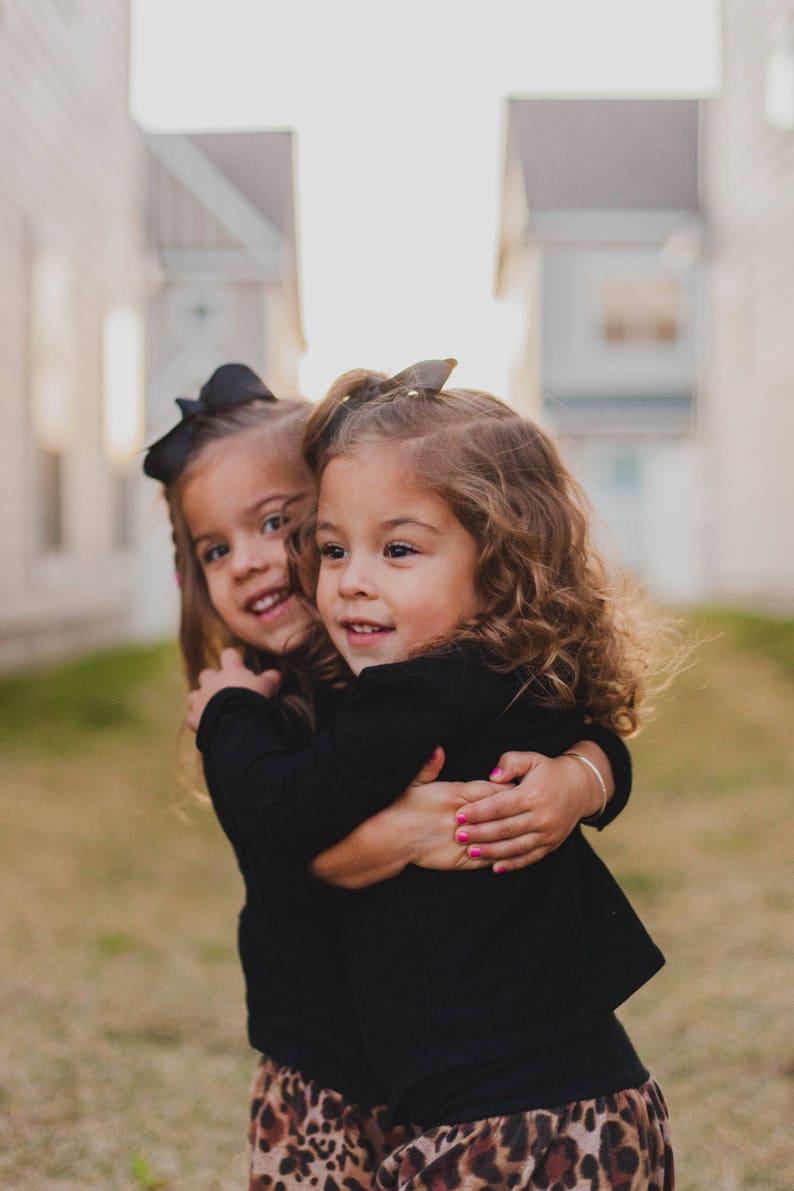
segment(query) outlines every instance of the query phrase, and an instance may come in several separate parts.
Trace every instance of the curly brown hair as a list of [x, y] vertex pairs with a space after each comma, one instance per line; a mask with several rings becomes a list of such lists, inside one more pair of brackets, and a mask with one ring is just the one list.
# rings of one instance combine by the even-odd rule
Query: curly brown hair
[[[319, 482], [326, 467], [335, 458], [376, 443], [396, 444], [416, 482], [440, 495], [480, 547], [474, 580], [486, 610], [458, 628], [453, 639], [481, 643], [493, 668], [522, 671], [542, 701], [555, 706], [582, 705], [590, 717], [627, 736], [636, 730], [652, 651], [639, 614], [636, 590], [626, 578], [612, 575], [591, 541], [588, 503], [548, 435], [491, 394], [470, 390], [445, 390], [435, 395], [411, 395], [407, 389], [392, 390], [348, 411], [343, 398], [381, 374], [356, 371], [341, 376], [308, 420], [303, 451]], [[303, 591], [313, 598], [319, 561], [308, 521], [292, 551]], [[329, 657], [315, 638], [315, 665]], [[433, 641], [421, 652], [448, 647], [451, 641]]]

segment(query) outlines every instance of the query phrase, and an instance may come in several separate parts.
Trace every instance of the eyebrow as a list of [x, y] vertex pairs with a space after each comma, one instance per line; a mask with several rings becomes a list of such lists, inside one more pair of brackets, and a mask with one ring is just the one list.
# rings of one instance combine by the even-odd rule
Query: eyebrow
[[438, 528], [430, 524], [414, 518], [406, 517], [402, 517], [388, 520], [383, 523], [384, 527], [390, 529], [395, 529], [404, 526], [416, 526], [427, 530], [437, 535], [441, 532]]
[[[278, 503], [282, 509], [306, 493], [301, 492], [292, 494], [282, 494], [278, 493], [272, 494], [255, 503], [243, 512], [244, 517], [263, 512], [271, 503]], [[215, 532], [210, 531], [194, 536], [191, 541], [194, 547], [204, 540], [217, 536]]]
[[[386, 529], [393, 530], [405, 526], [415, 526], [425, 529], [434, 534], [440, 536], [441, 532], [437, 527], [416, 519], [408, 517], [401, 517], [399, 518], [389, 519], [381, 523], [382, 527]], [[325, 531], [338, 532], [337, 526], [330, 522], [324, 521], [316, 524], [316, 532]]]

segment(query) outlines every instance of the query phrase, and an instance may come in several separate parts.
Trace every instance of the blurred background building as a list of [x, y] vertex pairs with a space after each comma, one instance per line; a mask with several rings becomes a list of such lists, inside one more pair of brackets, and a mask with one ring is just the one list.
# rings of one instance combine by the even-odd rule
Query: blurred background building
[[68, 1], [3, 0], [0, 23], [0, 249], [3, 264], [0, 288], [0, 349], [3, 421], [0, 448], [0, 667], [16, 666], [116, 639], [128, 633], [132, 593], [133, 528], [130, 507], [130, 453], [140, 445], [143, 426], [143, 146], [128, 109], [129, 43], [127, 0], [88, 5]]
[[[3, 430], [0, 440], [0, 668], [12, 668], [115, 640], [171, 634], [177, 610], [168, 524], [154, 484], [140, 477], [141, 449], [176, 420], [175, 396], [192, 396], [220, 362], [247, 361], [282, 395], [294, 394], [304, 345], [299, 287], [293, 135], [289, 130], [144, 135], [129, 118], [129, 0], [90, 5], [70, 0], [4, 0], [0, 9], [0, 306]], [[520, 314], [510, 397], [522, 411], [542, 419], [557, 434], [599, 512], [608, 540], [660, 597], [688, 604], [707, 600], [790, 611], [794, 606], [794, 470], [789, 461], [794, 433], [794, 223], [794, 0], [723, 0], [723, 88], [717, 99], [512, 99], [506, 106], [506, 153], [498, 246], [497, 293]]]
[[696, 433], [702, 314], [703, 265], [700, 258], [704, 227], [698, 181], [700, 105], [697, 101], [659, 100], [512, 99], [507, 108], [507, 147], [497, 283], [499, 293], [523, 304], [525, 338], [517, 353], [512, 396], [515, 403], [541, 419], [562, 440], [567, 457], [585, 487], [618, 554], [663, 598], [691, 603], [703, 596], [706, 582], [701, 563], [702, 507], [700, 452]]
[[794, 217], [794, 3], [790, 0], [723, 0], [723, 87], [720, 95], [705, 106], [703, 190], [709, 221], [708, 288], [708, 330], [703, 381], [702, 430], [707, 462], [708, 521], [704, 541], [711, 596], [724, 602], [791, 611], [794, 606], [794, 489]]

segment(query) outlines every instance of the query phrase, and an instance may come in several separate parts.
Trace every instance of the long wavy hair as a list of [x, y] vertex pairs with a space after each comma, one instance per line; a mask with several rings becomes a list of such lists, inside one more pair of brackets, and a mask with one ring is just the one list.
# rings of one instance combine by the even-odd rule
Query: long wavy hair
[[201, 669], [218, 665], [223, 648], [234, 646], [240, 649], [248, 666], [259, 672], [271, 666], [281, 668], [282, 660], [255, 648], [237, 638], [218, 615], [211, 602], [204, 573], [195, 552], [183, 509], [183, 491], [206, 461], [209, 449], [242, 434], [260, 436], [263, 452], [271, 453], [292, 468], [297, 476], [305, 476], [307, 489], [312, 488], [312, 479], [306, 468], [301, 452], [301, 438], [310, 408], [306, 402], [280, 400], [274, 403], [254, 401], [220, 410], [201, 419], [191, 443], [190, 455], [177, 478], [164, 489], [172, 527], [175, 567], [180, 587], [180, 621], [179, 638], [185, 673], [189, 686], [195, 687]]
[[[341, 376], [308, 420], [303, 451], [319, 482], [331, 460], [371, 445], [388, 444], [400, 451], [408, 475], [443, 498], [479, 546], [474, 582], [485, 611], [455, 629], [454, 642], [480, 642], [490, 665], [500, 670], [521, 672], [541, 701], [553, 706], [583, 705], [588, 716], [627, 736], [637, 729], [653, 648], [635, 590], [626, 578], [612, 573], [592, 542], [587, 501], [547, 433], [489, 394], [470, 390], [444, 390], [436, 395], [410, 395], [408, 390], [394, 390], [347, 410], [343, 398], [380, 374], [357, 371]], [[292, 552], [303, 593], [313, 599], [319, 563], [309, 520]], [[329, 652], [315, 632], [313, 644], [314, 665], [333, 669]], [[449, 647], [451, 640], [426, 643], [423, 653]]]

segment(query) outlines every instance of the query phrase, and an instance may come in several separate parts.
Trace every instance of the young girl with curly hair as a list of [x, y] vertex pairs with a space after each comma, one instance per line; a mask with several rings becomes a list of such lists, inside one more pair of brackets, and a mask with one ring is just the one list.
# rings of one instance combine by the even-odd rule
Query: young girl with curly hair
[[[325, 675], [356, 676], [332, 728], [299, 751], [284, 737], [272, 674], [254, 675], [229, 655], [219, 671], [204, 672], [190, 706], [207, 772], [239, 827], [274, 846], [285, 862], [306, 863], [395, 800], [435, 746], [445, 750], [442, 776], [461, 781], [488, 771], [505, 747], [567, 754], [591, 717], [626, 735], [638, 727], [650, 656], [641, 632], [592, 545], [583, 498], [547, 435], [488, 394], [446, 390], [422, 373], [395, 380], [360, 371], [341, 378], [309, 421], [304, 451], [319, 483], [317, 512], [299, 563], [325, 629]], [[507, 873], [430, 871], [414, 864], [349, 898], [340, 930], [367, 1060], [386, 1094], [391, 1120], [414, 1134], [382, 1159], [373, 1185], [381, 1191], [419, 1188], [573, 1188], [670, 1191], [673, 1166], [665, 1101], [614, 1014], [615, 1009], [658, 971], [664, 960], [619, 887], [577, 827], [558, 848], [530, 867]]]
[[[315, 727], [329, 726], [341, 695], [310, 672], [302, 647], [312, 620], [293, 592], [287, 571], [286, 534], [314, 505], [313, 479], [301, 457], [301, 438], [311, 407], [299, 401], [277, 401], [257, 375], [241, 364], [221, 366], [205, 384], [197, 401], [180, 399], [181, 421], [147, 451], [145, 471], [163, 484], [173, 528], [181, 601], [181, 644], [188, 682], [194, 687], [201, 669], [218, 664], [226, 647], [236, 646], [254, 670], [277, 665], [283, 675], [280, 714], [291, 743], [308, 743]], [[386, 1128], [382, 1104], [386, 1096], [364, 1053], [341, 940], [346, 893], [314, 881], [303, 862], [292, 863], [280, 848], [236, 820], [217, 783], [210, 776], [209, 788], [218, 817], [234, 848], [245, 883], [246, 899], [240, 918], [239, 947], [246, 984], [250, 1043], [263, 1054], [257, 1070], [251, 1111], [251, 1187], [287, 1185], [302, 1171], [330, 1186], [369, 1187], [380, 1160], [407, 1135], [400, 1127]], [[613, 818], [627, 797], [629, 770], [624, 746], [607, 730], [595, 725], [583, 734], [601, 742], [608, 755], [588, 740], [580, 744], [586, 764], [523, 758], [504, 766], [506, 778], [533, 765], [529, 782], [502, 790], [488, 783], [433, 783], [411, 788], [394, 806], [371, 818], [314, 863], [329, 881], [362, 887], [415, 861], [442, 867], [478, 867], [499, 858], [507, 865], [524, 865], [558, 843], [581, 816], [599, 808], [603, 800], [586, 762], [595, 763], [611, 788], [611, 757], [619, 786], [598, 826]], [[478, 859], [454, 838], [455, 818], [464, 803], [470, 816], [483, 822], [472, 830], [471, 850], [485, 853]], [[494, 795], [503, 801], [508, 818], [499, 818], [493, 807]], [[499, 843], [481, 843], [477, 831], [503, 837]]]

